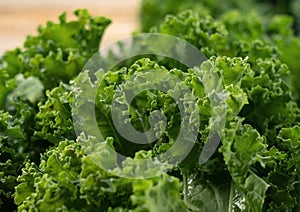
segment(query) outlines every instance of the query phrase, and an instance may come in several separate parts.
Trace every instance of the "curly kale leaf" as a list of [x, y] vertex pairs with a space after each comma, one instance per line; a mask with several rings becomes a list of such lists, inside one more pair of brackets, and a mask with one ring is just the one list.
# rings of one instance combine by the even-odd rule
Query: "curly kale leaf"
[[21, 168], [27, 159], [38, 163], [40, 153], [42, 152], [52, 144], [56, 144], [61, 140], [66, 138], [73, 139], [74, 135], [70, 114], [70, 97], [64, 93], [65, 97], [61, 96], [61, 93], [71, 91], [64, 87], [53, 89], [62, 82], [69, 83], [81, 70], [86, 61], [98, 50], [100, 41], [104, 32], [110, 21], [103, 17], [91, 17], [87, 10], [77, 10], [74, 15], [78, 18], [73, 21], [67, 21], [65, 12], [61, 15], [59, 23], [48, 22], [44, 27], [39, 27], [37, 35], [27, 37], [23, 47], [8, 51], [0, 58], [0, 92], [1, 128], [0, 140], [1, 146], [0, 154], [1, 160], [1, 188], [1, 203], [3, 208], [7, 210], [14, 210], [15, 206], [12, 204], [13, 198], [14, 188], [17, 184], [16, 177], [20, 174]]
[[39, 112], [36, 114], [35, 119], [34, 134], [32, 139], [37, 139], [46, 140], [54, 144], [56, 144], [62, 140], [67, 139], [75, 139], [76, 137], [73, 127], [71, 112], [71, 105], [73, 101], [71, 90], [72, 90], [72, 85], [69, 85], [61, 83], [60, 85], [52, 90], [47, 90], [46, 95], [47, 99], [45, 103], [39, 103]]
[[0, 197], [1, 195], [0, 203], [0, 207], [4, 207], [8, 210], [10, 205], [12, 204], [11, 200], [11, 196], [14, 190], [14, 186], [16, 185], [16, 178], [19, 173], [20, 175], [20, 164], [15, 161], [24, 161], [26, 157], [23, 152], [27, 150], [28, 146], [25, 141], [26, 136], [23, 132], [19, 124], [15, 123], [12, 117], [7, 112], [0, 111], [0, 146], [1, 150], [0, 159]]
[[78, 10], [74, 12], [78, 20], [70, 21], [66, 21], [66, 13], [63, 13], [60, 17], [60, 22], [58, 23], [48, 22], [45, 27], [40, 26], [38, 29], [38, 35], [34, 36], [28, 36], [25, 42], [23, 48], [18, 48], [14, 50], [5, 52], [1, 59], [1, 69], [5, 70], [10, 77], [11, 78], [17, 74], [22, 73], [25, 77], [34, 76], [38, 77], [41, 81], [45, 89], [51, 89], [57, 86], [60, 82], [64, 82], [68, 83], [70, 79], [76, 76], [81, 70], [86, 61], [98, 50], [100, 41], [104, 32], [104, 31], [110, 22], [111, 21], [103, 17], [92, 18], [86, 10]]
[[247, 10], [251, 7], [255, 6], [254, 2], [257, 3], [256, 1], [252, 0], [248, 0], [241, 2], [237, 0], [233, 0], [225, 1], [221, 2], [216, 0], [206, 0], [200, 1], [194, 0], [180, 1], [175, 3], [171, 0], [165, 0], [164, 2], [160, 2], [157, 0], [143, 0], [140, 14], [141, 30], [147, 33], [151, 28], [160, 24], [165, 16], [169, 14], [175, 15], [187, 9], [191, 9], [199, 14], [204, 15], [211, 15], [215, 17], [221, 14], [230, 9], [237, 8], [235, 9]]
[[[186, 206], [180, 196], [180, 183], [178, 178], [172, 177], [166, 174], [158, 177], [146, 180], [120, 178], [109, 175], [101, 169], [92, 161], [90, 157], [85, 156], [83, 149], [77, 142], [65, 140], [59, 143], [58, 147], [51, 149], [41, 156], [41, 162], [39, 166], [28, 162], [23, 170], [23, 174], [17, 180], [21, 183], [16, 187], [15, 201], [19, 206], [20, 211], [24, 210], [35, 211], [33, 210], [54, 211], [62, 210], [77, 211], [93, 211], [97, 210], [104, 211], [116, 211], [120, 210], [125, 211], [147, 211], [160, 210], [167, 211], [171, 206], [173, 211], [186, 210]], [[98, 148], [97, 154], [101, 154], [106, 151], [104, 147]], [[129, 163], [123, 168], [128, 169], [132, 168]]]

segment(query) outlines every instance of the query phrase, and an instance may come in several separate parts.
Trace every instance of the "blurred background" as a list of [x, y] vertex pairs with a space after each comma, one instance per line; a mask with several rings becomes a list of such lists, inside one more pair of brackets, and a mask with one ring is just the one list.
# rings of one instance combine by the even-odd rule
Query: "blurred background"
[[134, 31], [138, 29], [138, 20], [139, 0], [74, 0], [70, 1], [54, 0], [0, 0], [0, 55], [7, 50], [22, 46], [25, 39], [26, 35], [30, 34], [34, 35], [39, 24], [45, 25], [46, 21], [58, 22], [58, 16], [64, 11], [68, 12], [69, 19], [72, 19], [72, 11], [79, 8], [87, 8], [93, 16], [105, 16], [111, 19], [112, 23], [105, 32], [101, 46], [109, 44], [109, 43], [128, 36]]

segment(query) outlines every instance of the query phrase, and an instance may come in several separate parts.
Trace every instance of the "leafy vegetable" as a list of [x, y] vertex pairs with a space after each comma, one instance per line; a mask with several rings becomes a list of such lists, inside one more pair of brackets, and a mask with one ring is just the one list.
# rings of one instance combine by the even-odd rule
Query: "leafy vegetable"
[[[97, 117], [99, 129], [107, 140], [118, 152], [123, 151], [133, 157], [135, 151], [135, 159], [144, 153], [145, 149], [151, 152], [142, 157], [148, 157], [162, 153], [172, 146], [174, 121], [176, 117], [176, 108], [169, 104], [168, 95], [155, 91], [150, 91], [137, 96], [134, 104], [130, 121], [134, 127], [144, 130], [141, 126], [147, 127], [147, 121], [142, 125], [139, 120], [147, 119], [147, 114], [159, 107], [164, 108], [164, 113], [169, 121], [167, 125], [167, 130], [155, 145], [143, 146], [142, 150], [138, 145], [131, 144], [129, 149], [129, 141], [116, 134], [114, 128], [107, 127], [113, 122], [108, 114], [112, 105], [112, 98], [116, 91], [110, 87], [118, 86], [122, 81], [119, 77], [126, 78], [130, 75], [143, 77], [143, 70], [156, 69], [172, 74], [180, 76], [184, 83], [197, 93], [197, 101], [202, 110], [198, 111], [203, 118], [199, 133], [200, 137], [192, 152], [189, 156], [189, 162], [183, 162], [177, 166], [183, 175], [182, 177], [178, 171], [174, 170], [179, 180], [190, 179], [193, 186], [187, 186], [185, 204], [181, 198], [181, 192], [177, 185], [174, 197], [176, 202], [171, 204], [174, 209], [167, 206], [170, 211], [205, 208], [209, 211], [216, 207], [206, 202], [207, 195], [215, 192], [221, 193], [216, 200], [220, 204], [216, 209], [221, 210], [225, 206], [232, 209], [242, 207], [243, 210], [263, 210], [264, 204], [278, 194], [273, 194], [268, 190], [271, 185], [265, 176], [273, 171], [266, 168], [267, 164], [271, 164], [279, 158], [272, 152], [279, 151], [277, 146], [269, 146], [266, 137], [260, 135], [252, 126], [243, 123], [243, 118], [235, 117], [248, 102], [246, 93], [247, 89], [243, 91], [242, 86], [244, 81], [254, 78], [254, 73], [247, 62], [240, 58], [212, 57], [209, 61], [205, 62], [199, 69], [183, 72], [174, 69], [169, 71], [148, 59], [139, 60], [129, 68], [123, 68], [118, 71], [106, 72], [104, 84], [99, 87], [96, 104]], [[161, 206], [156, 205], [159, 200], [155, 195], [163, 196], [164, 192], [172, 192], [164, 188], [164, 181], [160, 177], [147, 180], [131, 180], [112, 176], [99, 168], [92, 160], [93, 168], [89, 168], [89, 172], [93, 177], [99, 169], [99, 175], [95, 178], [82, 173], [85, 167], [78, 165], [79, 170], [76, 178], [69, 180], [76, 182], [87, 182], [77, 185], [77, 190], [72, 193], [78, 194], [75, 198], [70, 194], [61, 196], [60, 200], [62, 200], [56, 208], [67, 208], [77, 210], [76, 206], [79, 201], [82, 207], [88, 210], [89, 207], [104, 210], [110, 210], [118, 208], [137, 210], [143, 210], [156, 211], [155, 207], [163, 208], [166, 203]], [[197, 80], [199, 76], [204, 76], [210, 69], [221, 75], [220, 81], [227, 92], [227, 97], [226, 101], [228, 114], [226, 127], [222, 135], [222, 144], [220, 148], [220, 153], [215, 153], [211, 161], [206, 164], [200, 165], [198, 159], [207, 136], [206, 132], [212, 127], [210, 123], [211, 111], [210, 104], [205, 105], [204, 102], [208, 100], [201, 81]], [[39, 173], [48, 178], [50, 173], [54, 173], [53, 177], [58, 179], [43, 182], [44, 187], [51, 188], [49, 182], [59, 182], [61, 178], [63, 182], [67, 177], [60, 177], [59, 173], [63, 173], [61, 167], [75, 168], [75, 165], [64, 165], [64, 160], [68, 161], [72, 159], [61, 158], [59, 163], [46, 158], [48, 166], [36, 169], [34, 176]], [[43, 198], [43, 204], [53, 201], [39, 195], [44, 195], [45, 191], [39, 187], [40, 178], [34, 177], [36, 183], [32, 183], [32, 192], [28, 199], [19, 200], [21, 210], [37, 207], [42, 209], [44, 205], [39, 205], [39, 200]], [[115, 196], [126, 195], [116, 199], [112, 197], [106, 200], [106, 194], [102, 194], [101, 182], [105, 179], [109, 179], [118, 185], [126, 186], [120, 194], [111, 194]], [[139, 166], [138, 162], [128, 158], [121, 163], [121, 170], [150, 172], [149, 167]], [[58, 144], [64, 145], [61, 150], [53, 149], [47, 154], [65, 155], [59, 152], [68, 148], [79, 149], [86, 148], [78, 144], [66, 141]], [[112, 158], [114, 174], [118, 174], [117, 158], [111, 151], [108, 156]], [[24, 195], [28, 189], [21, 184], [17, 188], [16, 198]], [[95, 157], [107, 154], [105, 146], [100, 145], [95, 152]], [[82, 74], [76, 80], [87, 80], [86, 75]], [[28, 171], [24, 169], [21, 179], [27, 176]], [[82, 161], [91, 160], [91, 158], [83, 155]], [[143, 188], [135, 189], [138, 185], [149, 185]], [[76, 204], [67, 205], [75, 199]], [[104, 204], [98, 201], [105, 197]], [[118, 189], [114, 188], [112, 192], [118, 193]], [[172, 201], [169, 193], [167, 201]], [[156, 194], [156, 182], [159, 189]], [[65, 188], [60, 185], [53, 188]], [[200, 188], [201, 195], [197, 192]], [[139, 105], [139, 101], [145, 102]], [[221, 176], [227, 176], [224, 180]], [[64, 187], [70, 189], [70, 185]], [[155, 205], [150, 201], [156, 201]], [[86, 189], [85, 185], [90, 185]], [[52, 191], [58, 195], [57, 191]]]
[[253, 9], [259, 12], [267, 21], [273, 16], [277, 14], [287, 14], [292, 16], [296, 22], [294, 27], [299, 34], [299, 17], [298, 10], [300, 5], [299, 0], [280, 0], [276, 1], [270, 0], [246, 0], [242, 2], [237, 0], [230, 0], [221, 2], [216, 0], [204, 0], [200, 1], [194, 0], [189, 0], [177, 2], [176, 4], [171, 0], [167, 0], [163, 2], [156, 0], [143, 0], [140, 13], [141, 25], [142, 31], [147, 32], [151, 27], [159, 25], [167, 14], [175, 15], [185, 10], [191, 9], [199, 14], [204, 15], [212, 15], [213, 17], [217, 17], [221, 15], [227, 11], [232, 9], [239, 10], [245, 12], [249, 11], [249, 9]]
[[[0, 60], [0, 120], [1, 124], [0, 143], [1, 148], [0, 157], [1, 174], [0, 175], [0, 194], [1, 198], [0, 205], [4, 210], [12, 210], [16, 207], [13, 203], [12, 195], [17, 184], [16, 179], [19, 174], [21, 174], [21, 169], [26, 160], [30, 159], [36, 162], [39, 162], [39, 154], [44, 151], [50, 144], [55, 142], [64, 138], [74, 138], [74, 133], [71, 128], [57, 127], [58, 115], [60, 114], [61, 122], [71, 123], [71, 120], [64, 119], [69, 108], [63, 109], [63, 105], [67, 100], [60, 96], [58, 88], [53, 90], [51, 94], [48, 90], [56, 87], [61, 82], [68, 82], [78, 74], [87, 60], [98, 50], [98, 46], [105, 28], [111, 22], [107, 19], [102, 17], [92, 18], [86, 10], [76, 10], [75, 14], [78, 20], [67, 22], [65, 12], [60, 17], [60, 23], [56, 24], [49, 21], [45, 27], [39, 26], [37, 36], [28, 36], [23, 47], [4, 53]], [[48, 95], [54, 95], [53, 100], [45, 96], [45, 91]], [[58, 111], [64, 110], [60, 113], [53, 111], [52, 111], [52, 107]], [[65, 132], [64, 136], [61, 131]], [[56, 132], [56, 136], [52, 134]]]
[[19, 210], [33, 210], [37, 208], [44, 211], [67, 210], [75, 210], [92, 211], [96, 209], [103, 211], [111, 211], [123, 208], [125, 210], [142, 211], [149, 210], [153, 211], [160, 210], [169, 211], [186, 210], [185, 204], [180, 198], [180, 184], [179, 180], [166, 174], [162, 176], [147, 180], [130, 180], [123, 178], [118, 178], [108, 175], [90, 160], [90, 158], [85, 156], [77, 142], [67, 140], [60, 142], [58, 147], [50, 149], [46, 154], [41, 157], [41, 163], [38, 168], [33, 164], [28, 163], [23, 170], [23, 175], [19, 178], [20, 184], [18, 185], [15, 199], [16, 203], [24, 202], [19, 206]]
[[[294, 98], [298, 99], [300, 91], [298, 80], [299, 78], [299, 64], [296, 59], [300, 57], [299, 49], [300, 45], [300, 38], [294, 34], [299, 33], [299, 16], [296, 10], [299, 0], [293, 0], [288, 1], [248, 0], [242, 2], [234, 0], [221, 2], [213, 0], [195, 1], [193, 0], [181, 1], [176, 4], [171, 0], [161, 2], [149, 0], [143, 0], [141, 11], [141, 25], [142, 31], [147, 32], [151, 31], [159, 25], [161, 25], [160, 32], [178, 36], [184, 38], [188, 41], [197, 46], [201, 45], [201, 50], [208, 56], [215, 55], [216, 52], [209, 53], [205, 51], [206, 46], [215, 45], [221, 55], [232, 56], [244, 56], [264, 57], [271, 54], [276, 54], [285, 63], [289, 66], [291, 73], [288, 78], [289, 84], [292, 88]], [[187, 13], [182, 13], [176, 20], [169, 14], [176, 15], [188, 9], [193, 10], [193, 15], [187, 15]], [[196, 37], [207, 36], [212, 33], [210, 42], [201, 39], [200, 44]], [[260, 42], [271, 44], [270, 47], [266, 47]], [[199, 28], [203, 28], [204, 33], [195, 29]], [[203, 25], [210, 27], [210, 30], [205, 29]], [[226, 44], [225, 40], [229, 41], [230, 45]], [[205, 22], [208, 18], [212, 21]], [[194, 17], [196, 16], [201, 17], [201, 19]], [[217, 20], [209, 18], [211, 16]], [[295, 33], [294, 28], [298, 29]], [[187, 30], [187, 26], [191, 27]], [[218, 27], [212, 28], [217, 25]]]
[[[59, 24], [50, 22], [44, 27], [39, 27], [39, 35], [27, 37], [24, 47], [6, 52], [0, 60], [0, 197], [0, 208], [6, 211], [169, 211], [296, 211], [300, 208], [300, 142], [300, 136], [298, 97], [299, 93], [298, 73], [299, 39], [293, 29], [292, 17], [276, 13], [285, 12], [298, 16], [288, 5], [297, 5], [297, 1], [234, 1], [218, 2], [213, 0], [197, 1], [191, 0], [175, 3], [168, 0], [161, 2], [143, 0], [141, 18], [143, 31], [172, 35], [187, 41], [203, 52], [208, 59], [198, 66], [188, 67], [170, 58], [146, 54], [131, 58], [118, 64], [110, 70], [104, 70], [99, 66], [95, 72], [88, 66], [82, 71], [83, 66], [92, 55], [98, 51], [98, 45], [103, 33], [110, 21], [104, 17], [92, 18], [85, 9], [74, 12], [79, 20], [67, 22], [65, 14], [61, 15]], [[145, 49], [154, 49], [158, 46], [167, 51], [180, 51], [181, 49], [168, 43], [164, 45], [158, 41], [154, 46], [141, 46]], [[208, 152], [206, 148], [209, 142], [216, 142], [216, 150], [206, 162]], [[93, 112], [95, 116], [95, 128], [90, 130]], [[102, 139], [91, 133], [95, 129], [101, 133]], [[97, 88], [83, 97], [86, 88]], [[110, 51], [108, 59], [119, 57]], [[83, 131], [78, 131], [77, 126], [82, 126]], [[181, 129], [186, 129], [185, 134], [180, 134]], [[138, 136], [132, 136], [132, 128]], [[196, 142], [191, 143], [194, 133]], [[265, 7], [257, 2], [266, 2]], [[143, 89], [150, 85], [154, 89]], [[154, 133], [147, 133], [150, 128]]]

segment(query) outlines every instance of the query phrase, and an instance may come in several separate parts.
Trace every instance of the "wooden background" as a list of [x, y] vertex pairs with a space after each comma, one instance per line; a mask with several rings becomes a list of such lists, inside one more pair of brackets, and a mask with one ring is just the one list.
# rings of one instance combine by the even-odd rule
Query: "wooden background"
[[106, 16], [112, 20], [112, 24], [107, 29], [103, 38], [102, 46], [122, 38], [130, 36], [132, 32], [138, 29], [139, 0], [0, 0], [0, 55], [6, 50], [21, 46], [27, 34], [36, 34], [36, 29], [38, 25], [44, 24], [49, 20], [57, 22], [58, 21], [58, 17], [63, 11], [67, 11], [69, 18], [73, 10], [80, 8], [87, 8], [93, 16]]

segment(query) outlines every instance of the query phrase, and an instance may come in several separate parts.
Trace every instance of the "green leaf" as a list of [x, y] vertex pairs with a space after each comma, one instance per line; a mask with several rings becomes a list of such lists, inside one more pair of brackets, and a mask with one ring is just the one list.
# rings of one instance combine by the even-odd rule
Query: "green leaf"
[[168, 211], [172, 212], [181, 211], [188, 211], [188, 208], [180, 197], [180, 183], [178, 179], [167, 175], [164, 175], [159, 178], [157, 182], [150, 180], [139, 180], [134, 183], [133, 186], [134, 195], [131, 196], [131, 201], [132, 199], [134, 205], [139, 205], [132, 211], [144, 211], [155, 212], [162, 211], [166, 212]]
[[24, 79], [22, 75], [18, 75], [20, 76], [16, 76], [16, 80], [18, 84], [17, 86], [7, 97], [10, 102], [14, 101], [18, 98], [23, 98], [28, 100], [32, 103], [34, 103], [43, 96], [43, 89], [44, 89], [43, 85], [39, 79], [35, 77], [29, 77], [25, 79]]

